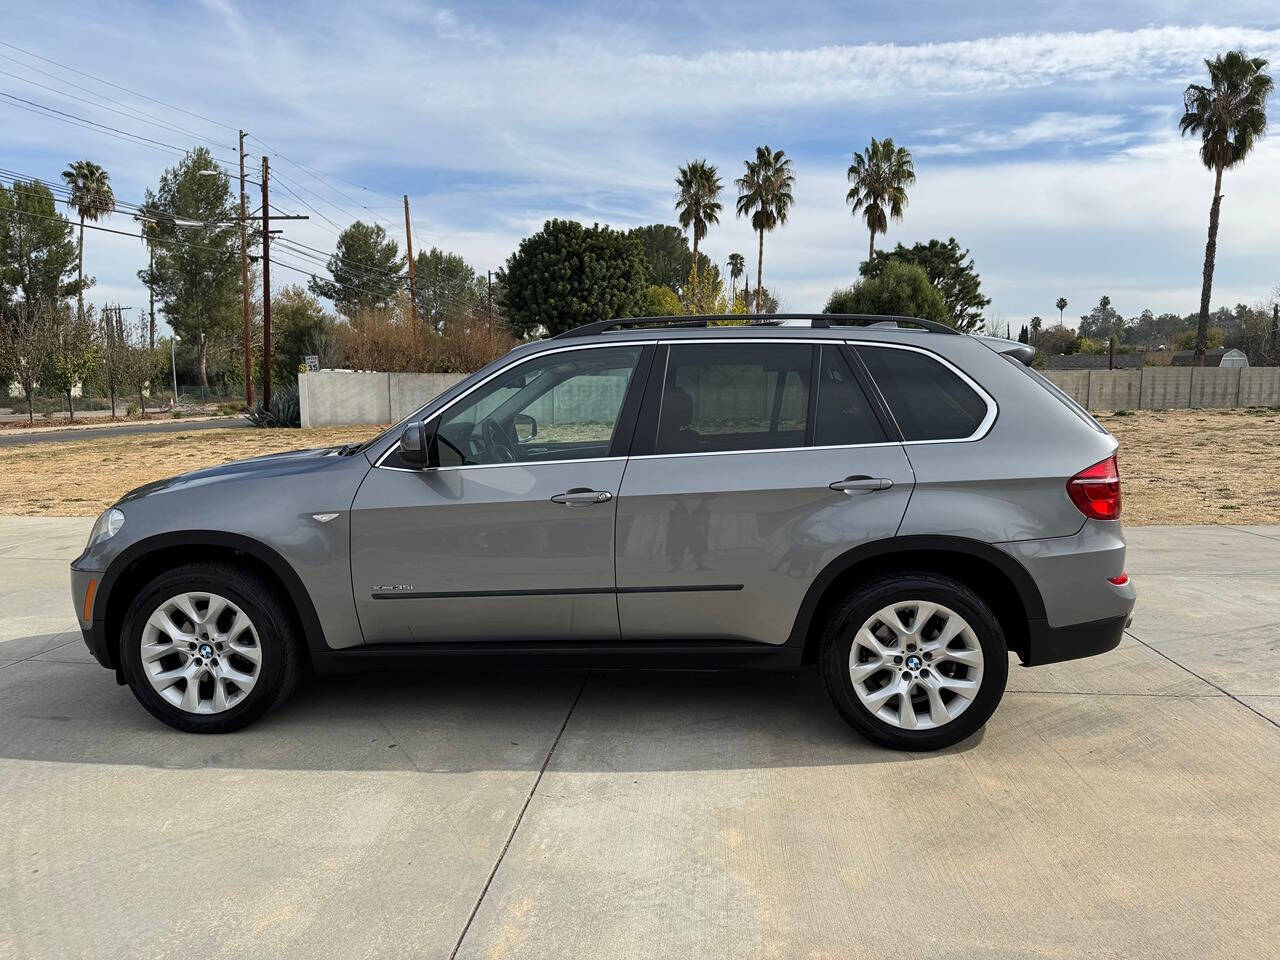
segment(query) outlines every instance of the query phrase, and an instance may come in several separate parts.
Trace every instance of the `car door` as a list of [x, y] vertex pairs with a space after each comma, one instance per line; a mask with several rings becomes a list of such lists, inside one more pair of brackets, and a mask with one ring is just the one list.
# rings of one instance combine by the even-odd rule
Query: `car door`
[[698, 639], [782, 643], [787, 639], [807, 588], [829, 560], [862, 543], [895, 535], [915, 481], [901, 444], [887, 434], [888, 425], [867, 398], [853, 358], [839, 342], [771, 339], [673, 340], [655, 360], [618, 502], [617, 582], [623, 640]]
[[357, 610], [367, 643], [535, 640], [616, 640], [619, 635], [613, 566], [616, 501], [644, 378], [635, 372], [654, 353], [654, 346], [601, 344], [550, 350], [498, 371], [435, 415], [441, 466], [408, 470], [392, 450], [370, 473], [355, 497], [352, 515], [352, 572]]

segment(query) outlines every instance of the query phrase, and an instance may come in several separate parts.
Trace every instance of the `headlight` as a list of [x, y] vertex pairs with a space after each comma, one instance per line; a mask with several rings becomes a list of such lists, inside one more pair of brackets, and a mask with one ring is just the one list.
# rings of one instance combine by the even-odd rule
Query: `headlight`
[[125, 516], [122, 511], [116, 508], [110, 508], [97, 519], [91, 531], [87, 547], [91, 547], [114, 536], [123, 527]]

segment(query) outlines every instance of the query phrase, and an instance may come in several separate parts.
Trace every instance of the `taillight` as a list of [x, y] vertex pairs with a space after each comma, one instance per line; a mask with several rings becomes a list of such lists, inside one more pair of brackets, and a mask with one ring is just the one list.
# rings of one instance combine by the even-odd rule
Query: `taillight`
[[1118, 520], [1121, 513], [1121, 489], [1117, 458], [1112, 456], [1076, 474], [1067, 483], [1066, 490], [1071, 500], [1087, 518], [1104, 520]]

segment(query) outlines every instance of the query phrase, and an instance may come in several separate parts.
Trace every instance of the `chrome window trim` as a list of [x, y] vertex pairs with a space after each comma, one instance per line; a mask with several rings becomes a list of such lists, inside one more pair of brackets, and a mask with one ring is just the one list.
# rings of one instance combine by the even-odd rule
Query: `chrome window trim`
[[[930, 440], [894, 441], [841, 445], [807, 446], [639, 455], [632, 457], [607, 457], [518, 462], [499, 464], [469, 464], [430, 468], [434, 471], [472, 470], [499, 467], [535, 466], [547, 464], [601, 462], [631, 459], [659, 459], [824, 450], [857, 449], [900, 445], [905, 446], [933, 444], [974, 442], [985, 438], [998, 416], [998, 406], [994, 398], [962, 370], [937, 353], [917, 346], [874, 340], [864, 340], [830, 337], [799, 337], [753, 336], [749, 335], [692, 338], [612, 340], [608, 342], [570, 345], [539, 351], [501, 368], [470, 387], [428, 418], [426, 423], [441, 416], [487, 382], [525, 363], [551, 354], [576, 350], [609, 348], [623, 346], [642, 346], [655, 343], [668, 346], [695, 343], [720, 343], [733, 342], [825, 344], [844, 343], [853, 346], [904, 350], [924, 354], [954, 373], [982, 399], [988, 411], [974, 433], [967, 437]], [[421, 469], [384, 466], [384, 461], [400, 447], [398, 440], [378, 458], [374, 468], [399, 472], [422, 473]]]
[[[998, 415], [998, 405], [993, 397], [966, 373], [944, 357], [932, 351], [912, 345], [890, 343], [881, 341], [845, 340], [849, 345], [859, 347], [896, 349], [923, 354], [952, 372], [976, 393], [986, 406], [986, 414], [973, 433], [966, 437], [919, 440], [902, 440], [903, 446], [914, 446], [930, 444], [963, 443], [975, 442], [984, 438], [990, 431]], [[879, 391], [879, 385], [871, 375], [871, 379]], [[886, 399], [885, 403], [891, 414], [893, 412]]]

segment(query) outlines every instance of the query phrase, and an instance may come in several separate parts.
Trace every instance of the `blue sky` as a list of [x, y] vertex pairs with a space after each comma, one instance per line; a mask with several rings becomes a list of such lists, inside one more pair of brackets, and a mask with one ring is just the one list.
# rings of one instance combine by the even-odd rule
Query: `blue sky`
[[[873, 137], [891, 136], [915, 155], [918, 180], [903, 222], [891, 224], [887, 245], [953, 235], [973, 252], [996, 322], [1052, 315], [1058, 295], [1069, 298], [1068, 321], [1108, 294], [1123, 313], [1195, 310], [1212, 181], [1176, 128], [1184, 85], [1204, 76], [1203, 58], [1237, 45], [1280, 66], [1280, 10], [1256, 4], [992, 2], [888, 4], [623, 2], [544, 4], [485, 1], [450, 6], [381, 0], [361, 4], [204, 2], [71, 4], [10, 0], [5, 35], [15, 45], [202, 115], [209, 123], [0, 46], [1, 91], [184, 147], [192, 137], [115, 115], [24, 81], [96, 99], [59, 81], [70, 81], [220, 144], [214, 155], [234, 158], [235, 127], [249, 130], [254, 158], [271, 151], [276, 205], [306, 212], [288, 186], [338, 224], [375, 217], [402, 238], [401, 194], [410, 194], [416, 243], [460, 251], [480, 270], [498, 267], [521, 239], [553, 215], [620, 226], [671, 221], [675, 168], [690, 159], [707, 158], [730, 183], [758, 143], [785, 149], [795, 160], [797, 202], [790, 222], [765, 240], [764, 280], [790, 310], [818, 309], [832, 288], [853, 281], [868, 238], [844, 203], [849, 156]], [[1227, 175], [1213, 304], [1262, 301], [1280, 284], [1280, 136], [1271, 134], [1242, 168]], [[0, 166], [52, 180], [68, 161], [87, 156], [111, 170], [119, 199], [136, 202], [178, 156], [0, 104]], [[91, 299], [143, 306], [146, 298], [134, 275], [144, 259], [139, 242], [93, 233], [86, 244], [86, 271], [98, 279]], [[718, 262], [741, 250], [754, 265], [755, 237], [728, 209], [703, 246]], [[331, 250], [335, 229], [313, 213], [311, 221], [288, 225], [288, 237]], [[302, 278], [280, 270], [275, 285]], [[1280, 131], [1280, 97], [1271, 110]]]

